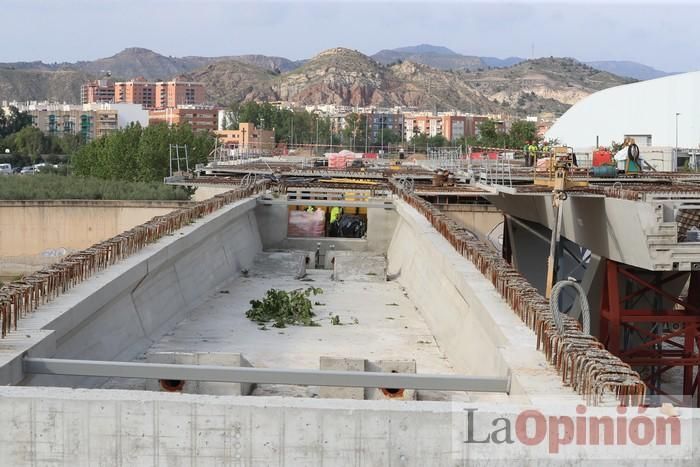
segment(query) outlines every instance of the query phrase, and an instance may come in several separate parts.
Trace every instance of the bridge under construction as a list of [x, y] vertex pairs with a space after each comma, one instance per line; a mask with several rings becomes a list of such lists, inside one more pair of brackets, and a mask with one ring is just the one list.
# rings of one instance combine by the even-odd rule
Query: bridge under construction
[[[516, 154], [500, 152], [493, 158], [463, 161], [448, 152], [425, 161], [369, 160], [351, 167], [327, 168], [303, 158], [260, 158], [235, 164], [215, 164], [169, 178], [166, 182], [219, 191], [214, 197], [172, 211], [0, 288], [2, 417], [0, 457], [21, 465], [30, 456], [34, 465], [218, 465], [304, 465], [453, 465], [528, 462], [554, 466], [559, 446], [578, 459], [634, 459], [639, 465], [692, 465], [700, 454], [695, 443], [614, 446], [558, 441], [540, 445], [473, 443], [473, 425], [490, 426], [497, 419], [515, 427], [524, 410], [539, 410], [551, 419], [574, 416], [581, 407], [603, 416], [609, 407], [640, 408], [653, 418], [673, 417], [687, 437], [700, 428], [698, 385], [700, 377], [700, 238], [695, 237], [700, 217], [700, 177], [662, 172], [599, 178], [570, 166], [524, 167]], [[313, 289], [313, 325], [296, 326], [250, 320], [247, 311], [270, 290], [299, 291]]]

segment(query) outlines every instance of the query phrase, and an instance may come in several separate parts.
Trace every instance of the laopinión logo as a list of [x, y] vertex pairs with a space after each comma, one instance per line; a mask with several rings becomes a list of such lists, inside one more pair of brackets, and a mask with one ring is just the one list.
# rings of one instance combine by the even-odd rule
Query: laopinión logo
[[[654, 457], [665, 457], [670, 453], [679, 457], [690, 454], [692, 447], [682, 445], [689, 444], [689, 438], [684, 437], [684, 428], [690, 428], [689, 423], [683, 424], [681, 417], [665, 415], [655, 409], [653, 415], [647, 408], [622, 406], [605, 408], [596, 407], [590, 410], [585, 405], [577, 404], [572, 412], [571, 407], [555, 415], [545, 413], [537, 409], [528, 409], [499, 416], [490, 411], [481, 411], [477, 408], [465, 407], [460, 418], [459, 437], [467, 456], [495, 454], [509, 457], [508, 453], [515, 454], [524, 452], [524, 448], [532, 448], [536, 455], [555, 455], [563, 452], [576, 455], [589, 454], [593, 449], [599, 458], [615, 458], [619, 455], [634, 453], [641, 455], [654, 450]], [[614, 447], [617, 449], [596, 449], [595, 447]], [[678, 450], [678, 446], [691, 448]], [[640, 447], [651, 447], [641, 451]]]

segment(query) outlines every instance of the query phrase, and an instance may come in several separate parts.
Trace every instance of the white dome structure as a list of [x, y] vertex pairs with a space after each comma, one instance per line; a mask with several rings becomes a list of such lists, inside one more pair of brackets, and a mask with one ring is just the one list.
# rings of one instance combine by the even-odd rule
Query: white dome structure
[[596, 145], [596, 137], [602, 146], [609, 145], [612, 141], [621, 142], [625, 136], [633, 136], [639, 146], [653, 146], [676, 147], [676, 122], [677, 126], [679, 148], [700, 148], [700, 72], [692, 72], [609, 88], [595, 93], [574, 104], [550, 129], [544, 137], [558, 139], [560, 143], [577, 148], [592, 147]]

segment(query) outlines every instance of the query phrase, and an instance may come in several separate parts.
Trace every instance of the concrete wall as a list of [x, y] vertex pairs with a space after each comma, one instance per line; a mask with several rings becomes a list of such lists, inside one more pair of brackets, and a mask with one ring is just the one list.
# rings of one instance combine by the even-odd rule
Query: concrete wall
[[[49, 355], [58, 358], [70, 358], [104, 360], [132, 360], [180, 321], [218, 287], [236, 277], [241, 269], [250, 267], [255, 256], [262, 248], [254, 214], [255, 199], [248, 199], [227, 206], [142, 250], [137, 254], [97, 274], [93, 279], [77, 286], [20, 322], [21, 328], [53, 330], [57, 348]], [[24, 384], [39, 385], [71, 385], [79, 383], [76, 379], [40, 376], [28, 377]], [[97, 381], [82, 380], [81, 385], [97, 384]]]
[[367, 207], [367, 232], [366, 239], [342, 239], [329, 237], [315, 238], [287, 238], [288, 208], [287, 202], [276, 202], [272, 200], [260, 200], [255, 212], [264, 249], [292, 249], [315, 250], [317, 243], [321, 243], [324, 251], [332, 244], [339, 250], [368, 251], [380, 253], [386, 252], [393, 235], [398, 219], [393, 207]]
[[0, 201], [0, 257], [12, 257], [38, 255], [48, 249], [64, 248], [78, 250], [83, 249], [147, 221], [156, 216], [165, 214], [187, 204], [182, 202], [136, 201], [106, 201], [61, 200], [57, 201]]
[[388, 275], [398, 275], [398, 281], [405, 286], [413, 302], [417, 305], [440, 346], [454, 367], [461, 373], [485, 376], [502, 376], [510, 373], [512, 377], [511, 396], [518, 400], [534, 402], [549, 399], [554, 395], [565, 398], [578, 398], [571, 390], [563, 387], [559, 376], [547, 363], [542, 353], [536, 349], [535, 334], [520, 320], [503, 300], [492, 285], [471, 262], [461, 256], [429, 223], [421, 214], [402, 201], [395, 201], [399, 222], [388, 252]]
[[[695, 467], [700, 453], [700, 444], [693, 442], [693, 434], [700, 432], [700, 416], [697, 409], [684, 411], [679, 421], [680, 444], [639, 446], [629, 441], [622, 445], [596, 445], [556, 444], [558, 452], [551, 452], [549, 436], [534, 446], [523, 445], [516, 433], [516, 420], [523, 410], [533, 408], [507, 405], [438, 402], [333, 400], [269, 397], [224, 397], [132, 391], [86, 390], [5, 387], [0, 389], [0, 433], [0, 458], [6, 466], [79, 467], [102, 467], [325, 466], [501, 466], [522, 465], [555, 466], [565, 465], [666, 466]], [[575, 416], [574, 408], [550, 403], [540, 411], [551, 425], [562, 415]], [[510, 443], [476, 443], [507, 423], [510, 427]], [[615, 415], [614, 409], [589, 409], [589, 416]], [[651, 421], [663, 415], [656, 409], [648, 409], [646, 414]]]
[[478, 236], [479, 240], [486, 240], [486, 238], [498, 224], [502, 223], [504, 219], [502, 212], [493, 206], [473, 204], [442, 204], [436, 206], [443, 212], [469, 230]]

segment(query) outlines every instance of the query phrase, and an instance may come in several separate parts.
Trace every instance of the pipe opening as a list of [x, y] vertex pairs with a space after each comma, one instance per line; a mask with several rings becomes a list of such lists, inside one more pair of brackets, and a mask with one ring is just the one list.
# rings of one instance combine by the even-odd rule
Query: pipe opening
[[[404, 388], [380, 388], [382, 392], [386, 397], [391, 398], [398, 398], [403, 397], [404, 392]], [[399, 373], [395, 370], [391, 370], [391, 373]]]
[[183, 388], [186, 380], [171, 380], [167, 379], [165, 380], [159, 380], [160, 385], [163, 390], [169, 392], [180, 392]]

